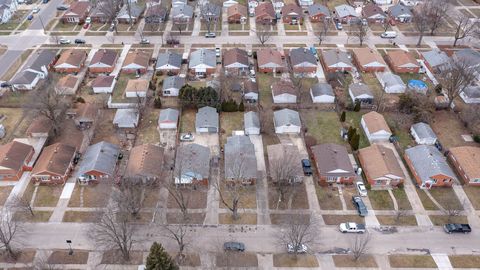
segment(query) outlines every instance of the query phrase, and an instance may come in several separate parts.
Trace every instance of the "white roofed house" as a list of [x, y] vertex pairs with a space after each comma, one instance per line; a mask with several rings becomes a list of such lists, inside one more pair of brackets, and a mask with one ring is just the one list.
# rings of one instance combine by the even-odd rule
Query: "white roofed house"
[[313, 103], [334, 103], [335, 101], [335, 95], [333, 91], [333, 89], [330, 84], [326, 83], [318, 83], [313, 85], [310, 89], [310, 93]]
[[271, 86], [272, 95], [274, 103], [296, 103], [297, 101], [297, 91], [294, 85], [293, 84], [290, 80], [282, 80], [275, 83]]
[[465, 90], [460, 93], [460, 97], [462, 98], [465, 103], [470, 104], [476, 104], [480, 103], [480, 86], [476, 85], [472, 86], [470, 86], [465, 88]]
[[288, 133], [299, 134], [301, 130], [301, 123], [299, 113], [295, 111], [288, 109], [283, 109], [274, 112], [274, 121], [275, 133], [280, 134]]
[[160, 129], [176, 129], [178, 124], [179, 115], [179, 111], [175, 109], [168, 108], [166, 109], [161, 109], [158, 121], [158, 125]]
[[259, 135], [261, 127], [260, 126], [260, 122], [259, 118], [258, 113], [251, 111], [249, 112], [245, 112], [244, 115], [244, 124], [245, 134], [248, 135]]
[[411, 134], [415, 140], [416, 143], [419, 144], [429, 145], [433, 145], [437, 142], [437, 137], [435, 133], [429, 125], [425, 123], [421, 122], [420, 122], [411, 126], [410, 131]]
[[135, 128], [138, 126], [139, 118], [139, 113], [137, 109], [117, 109], [113, 121], [114, 126], [118, 128]]

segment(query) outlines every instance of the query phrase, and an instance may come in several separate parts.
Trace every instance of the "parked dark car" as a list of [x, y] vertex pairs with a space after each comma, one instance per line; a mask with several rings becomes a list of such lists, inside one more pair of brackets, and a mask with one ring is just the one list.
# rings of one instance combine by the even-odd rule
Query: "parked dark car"
[[57, 10], [62, 11], [68, 10], [69, 6], [67, 5], [59, 5], [58, 7], [57, 5]]
[[368, 215], [368, 211], [361, 197], [359, 196], [352, 196], [352, 201], [356, 208], [357, 208], [359, 215], [360, 216], [364, 217]]
[[243, 252], [245, 249], [245, 245], [243, 243], [237, 242], [225, 242], [224, 245], [224, 250], [227, 251], [239, 251]]
[[304, 175], [309, 176], [311, 176], [313, 172], [311, 166], [310, 160], [306, 159], [302, 159], [301, 161], [304, 174]]
[[74, 40], [75, 44], [84, 44], [87, 42], [85, 40], [81, 39], [76, 39]]
[[0, 88], [1, 86], [2, 88], [5, 87], [11, 87], [12, 85], [8, 82], [3, 82], [0, 84]]
[[453, 233], [469, 233], [471, 232], [471, 228], [469, 224], [460, 224], [453, 223], [449, 224], [446, 224], [443, 226], [445, 231], [446, 232], [450, 234]]

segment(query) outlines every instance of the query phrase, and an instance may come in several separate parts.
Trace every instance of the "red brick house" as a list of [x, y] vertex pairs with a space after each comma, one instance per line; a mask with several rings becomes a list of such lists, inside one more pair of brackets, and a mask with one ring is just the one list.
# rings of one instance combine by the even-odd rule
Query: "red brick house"
[[391, 149], [380, 144], [372, 144], [371, 146], [358, 150], [358, 157], [368, 182], [372, 188], [379, 189], [389, 189], [403, 183], [405, 177], [392, 149]]
[[281, 13], [282, 15], [282, 20], [284, 23], [293, 24], [293, 25], [298, 24], [303, 24], [303, 15], [302, 8], [297, 5], [293, 3], [291, 3], [282, 7]]
[[381, 55], [369, 48], [358, 48], [353, 50], [353, 55], [354, 61], [357, 66], [361, 71], [366, 72], [384, 72], [387, 66], [384, 60]]
[[312, 51], [306, 48], [297, 48], [295, 49], [291, 49], [289, 55], [290, 64], [294, 74], [297, 75], [303, 74], [304, 75], [308, 74], [313, 76], [317, 70], [317, 60], [315, 56]]
[[45, 147], [38, 159], [31, 173], [31, 180], [37, 183], [46, 184], [63, 184], [67, 181], [74, 166], [73, 161], [76, 155], [76, 148], [72, 146], [60, 143], [56, 143], [47, 147]]
[[461, 146], [459, 147], [454, 147], [449, 149], [448, 159], [455, 169], [457, 173], [463, 181], [466, 184], [474, 186], [480, 186], [480, 168], [479, 164], [480, 152], [480, 147], [468, 146]]
[[149, 65], [150, 57], [150, 53], [148, 53], [144, 51], [130, 51], [125, 58], [122, 69], [123, 74], [124, 73], [134, 73], [138, 72], [140, 73], [144, 73], [146, 72]]
[[248, 17], [247, 11], [247, 7], [239, 4], [235, 4], [228, 7], [227, 12], [227, 17], [228, 23], [235, 24], [245, 23]]
[[91, 6], [89, 1], [76, 1], [71, 4], [71, 5], [69, 9], [64, 14], [61, 19], [63, 23], [70, 23], [83, 24], [88, 15], [90, 11]]
[[282, 54], [278, 51], [268, 48], [266, 49], [262, 49], [258, 51], [257, 52], [257, 60], [258, 68], [259, 72], [270, 73], [278, 73], [282, 72], [286, 70], [282, 57]]
[[34, 148], [30, 145], [15, 141], [13, 141], [4, 145], [0, 146], [0, 180], [11, 181], [18, 181], [22, 176], [25, 171], [30, 171], [32, 168], [28, 166], [34, 153]]
[[56, 72], [63, 73], [71, 73], [80, 72], [81, 68], [82, 68], [87, 57], [87, 55], [86, 51], [82, 50], [68, 49], [63, 52], [60, 57], [55, 64], [54, 68]]
[[118, 58], [118, 54], [115, 50], [105, 49], [99, 49], [94, 55], [88, 67], [90, 73], [109, 73], [113, 72], [116, 63]]
[[94, 144], [89, 146], [83, 155], [82, 160], [78, 167], [78, 176], [77, 180], [80, 184], [84, 184], [97, 183], [102, 180], [113, 179], [118, 161], [120, 150], [119, 146], [103, 141]]
[[276, 16], [274, 8], [272, 3], [270, 2], [263, 2], [258, 5], [255, 9], [256, 22], [257, 24], [270, 25], [276, 24]]
[[387, 54], [386, 58], [389, 65], [392, 70], [397, 73], [418, 73], [420, 69], [420, 65], [412, 54], [408, 52], [401, 50], [390, 50]]
[[330, 143], [328, 144], [322, 144], [310, 147], [313, 156], [314, 164], [317, 170], [319, 177], [319, 183], [328, 184], [336, 183], [343, 184], [351, 184], [354, 182], [356, 175], [349, 157], [345, 146]]
[[325, 6], [318, 4], [314, 4], [307, 7], [308, 14], [312, 23], [318, 22], [322, 22], [326, 19], [331, 17], [329, 9]]

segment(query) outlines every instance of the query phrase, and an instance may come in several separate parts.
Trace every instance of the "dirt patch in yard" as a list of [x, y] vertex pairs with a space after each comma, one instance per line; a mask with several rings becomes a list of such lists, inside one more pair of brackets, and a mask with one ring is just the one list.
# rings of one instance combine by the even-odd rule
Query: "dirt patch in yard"
[[34, 211], [33, 217], [29, 211], [16, 211], [13, 217], [15, 221], [26, 222], [48, 222], [53, 212], [49, 211]]
[[357, 189], [352, 185], [348, 186], [344, 186], [342, 190], [342, 195], [346, 203], [346, 206], [347, 210], [355, 210], [357, 209], [354, 205], [352, 201], [352, 196], [358, 195]]
[[158, 145], [160, 142], [160, 136], [157, 128], [158, 126], [158, 118], [160, 113], [160, 109], [152, 109], [146, 111], [141, 120], [139, 128], [137, 135], [136, 145], [147, 144], [153, 144]]
[[256, 267], [258, 266], [258, 262], [257, 255], [254, 253], [243, 253], [235, 252], [231, 251], [233, 252], [227, 252], [216, 255], [216, 266], [219, 267]]
[[89, 252], [90, 251], [80, 250], [73, 250], [73, 254], [69, 256], [69, 250], [56, 250], [50, 255], [47, 261], [48, 263], [53, 264], [86, 264], [88, 260]]
[[405, 191], [403, 188], [396, 188], [392, 190], [394, 196], [397, 202], [399, 210], [411, 210], [412, 208]]
[[2, 186], [4, 187], [0, 187], [0, 204], [2, 207], [5, 203], [7, 199], [10, 194], [10, 193], [13, 188], [13, 186]]
[[35, 200], [33, 204], [35, 206], [43, 207], [41, 206], [50, 207], [55, 207], [62, 192], [63, 188], [63, 186], [45, 186], [39, 185], [38, 188], [35, 199]]
[[446, 188], [439, 187], [437, 188], [433, 188], [428, 191], [435, 199], [438, 203], [446, 209], [458, 209], [463, 210], [464, 208], [462, 202], [460, 202], [455, 192], [452, 188], [444, 187]]
[[54, 138], [52, 142], [52, 144], [57, 143], [62, 143], [73, 146], [78, 150], [80, 149], [83, 141], [83, 136], [84, 138], [83, 132], [77, 128], [73, 120], [71, 119], [65, 119], [61, 124], [61, 130], [60, 135]]
[[[185, 201], [188, 201], [188, 209], [202, 209], [206, 208], [207, 203], [208, 191], [206, 188], [200, 187], [195, 190], [192, 190], [194, 189], [188, 187], [184, 188], [180, 187], [176, 190], [181, 193], [182, 193], [182, 195], [185, 199]], [[167, 207], [170, 208], [175, 208], [179, 209], [180, 208], [172, 195], [169, 194], [168, 199], [168, 203]]]
[[401, 216], [397, 218], [397, 216], [391, 215], [376, 215], [376, 216], [378, 220], [381, 225], [394, 226], [417, 226], [417, 222], [415, 216], [411, 215], [407, 216]]
[[387, 190], [371, 190], [368, 192], [368, 196], [372, 205], [373, 210], [393, 210], [394, 208], [393, 202]]
[[[91, 207], [95, 208], [104, 207], [107, 205], [110, 195], [112, 191], [112, 186], [108, 183], [100, 183], [96, 185], [81, 186], [77, 184], [75, 187], [71, 197], [69, 201], [69, 207]], [[83, 204], [81, 203], [83, 199]], [[83, 198], [82, 197], [83, 192]]]
[[91, 141], [91, 145], [101, 141], [106, 141], [114, 144], [121, 145], [119, 138], [117, 135], [117, 131], [113, 124], [114, 114], [115, 116], [116, 110], [103, 110], [101, 114], [103, 116], [97, 120], [96, 128], [95, 133]]
[[480, 256], [474, 255], [450, 255], [449, 258], [451, 263], [454, 268], [470, 268], [479, 269], [480, 267]]
[[[188, 224], [203, 224], [205, 217], [205, 213], [189, 213], [187, 214], [188, 218]], [[181, 213], [167, 213], [167, 217], [166, 215], [168, 225], [169, 224], [179, 224], [183, 222], [185, 222]]]
[[319, 265], [317, 260], [315, 256], [314, 255], [304, 254], [300, 254], [296, 256], [292, 254], [274, 254], [273, 257], [273, 265], [276, 267], [318, 267]]
[[320, 208], [320, 209], [325, 210], [342, 210], [342, 205], [341, 201], [339, 197], [338, 189], [335, 187], [322, 187], [320, 186], [316, 183], [315, 185], [317, 197], [319, 202]]
[[121, 253], [117, 251], [111, 250], [110, 251], [106, 251], [104, 252], [102, 257], [101, 264], [129, 265], [139, 265], [143, 263], [143, 252], [137, 251], [131, 251], [130, 254], [130, 259], [129, 261], [125, 261], [122, 257]]
[[269, 181], [268, 185], [269, 185], [268, 189], [269, 207], [271, 209], [277, 209], [277, 203], [279, 210], [291, 209], [307, 209], [309, 208], [305, 184], [299, 184], [294, 187], [292, 192], [287, 197], [292, 199], [286, 199], [279, 203], [278, 202], [278, 194], [273, 184]]
[[224, 146], [227, 140], [227, 137], [232, 136], [232, 131], [237, 130], [244, 130], [244, 126], [243, 119], [244, 112], [222, 112], [220, 115], [220, 140], [221, 146]]
[[349, 222], [362, 223], [364, 224], [365, 223], [365, 219], [364, 218], [357, 215], [322, 215], [323, 218], [326, 225], [339, 225], [340, 223]]
[[354, 259], [352, 255], [333, 255], [333, 260], [336, 267], [369, 267], [376, 268], [378, 267], [376, 262], [373, 256], [369, 255], [365, 255], [361, 257], [356, 261]]
[[219, 214], [219, 223], [222, 224], [241, 224], [256, 225], [257, 223], [257, 214], [247, 213], [242, 213], [242, 211], [239, 211], [239, 217], [237, 220], [233, 220], [231, 213], [223, 213]]
[[20, 250], [18, 254], [17, 253], [17, 258], [18, 259], [14, 260], [10, 257], [8, 253], [2, 251], [0, 255], [0, 262], [5, 263], [29, 263], [33, 262], [36, 252], [35, 250]]
[[437, 266], [435, 262], [431, 256], [429, 255], [389, 255], [388, 257], [390, 264], [391, 267], [396, 268], [436, 268]]
[[449, 148], [454, 147], [465, 145], [476, 145], [472, 142], [466, 142], [462, 139], [461, 135], [470, 134], [470, 132], [468, 131], [454, 112], [445, 110], [435, 111], [432, 123], [430, 124], [432, 128], [436, 134], [439, 140], [445, 148]]
[[75, 222], [92, 223], [98, 221], [101, 217], [101, 213], [99, 212], [90, 212], [70, 211], [66, 211], [63, 217], [63, 222]]

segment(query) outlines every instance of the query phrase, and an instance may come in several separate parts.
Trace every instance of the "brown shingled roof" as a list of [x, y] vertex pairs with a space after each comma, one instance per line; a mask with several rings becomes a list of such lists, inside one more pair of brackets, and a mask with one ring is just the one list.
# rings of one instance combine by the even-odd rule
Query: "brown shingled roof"
[[107, 49], [99, 49], [94, 55], [90, 63], [90, 65], [101, 63], [110, 66], [114, 66], [117, 59], [117, 53], [115, 50]]
[[86, 52], [83, 50], [71, 49], [67, 49], [62, 53], [60, 57], [57, 61], [55, 65], [56, 66], [66, 63], [71, 65], [74, 66], [79, 67], [82, 65], [86, 58]]
[[224, 65], [225, 66], [227, 66], [231, 64], [237, 63], [237, 62], [242, 64], [249, 65], [248, 56], [247, 52], [244, 50], [238, 48], [234, 48], [228, 50], [223, 53]]
[[403, 50], [389, 50], [387, 53], [388, 58], [392, 65], [397, 66], [401, 66], [406, 64], [410, 64], [414, 65], [419, 66], [419, 65], [414, 56], [410, 53]]
[[228, 7], [227, 12], [228, 17], [238, 14], [245, 17], [247, 16], [247, 7], [239, 4], [235, 4]]
[[455, 157], [456, 161], [461, 167], [469, 179], [475, 179], [480, 178], [480, 147], [466, 146], [462, 146], [458, 147], [454, 147], [449, 149], [450, 153]]
[[375, 179], [388, 175], [393, 175], [404, 178], [403, 172], [392, 150], [384, 146], [377, 144], [373, 144], [370, 146], [359, 150], [359, 156], [361, 161], [363, 161], [361, 165], [370, 178]]
[[11, 142], [0, 146], [0, 167], [7, 169], [10, 169], [16, 171], [20, 171], [25, 163], [30, 154], [35, 149], [30, 145], [15, 141]]
[[296, 89], [295, 87], [291, 81], [287, 80], [281, 80], [279, 81], [274, 83], [271, 87], [273, 95], [275, 96], [287, 93], [288, 94], [295, 95], [296, 97], [297, 93]]
[[279, 65], [283, 65], [281, 52], [268, 48], [265, 49], [262, 49], [258, 51], [257, 52], [257, 58], [258, 66], [260, 67], [271, 62], [275, 63]]
[[[346, 147], [341, 145], [329, 143], [327, 144], [322, 144], [311, 147], [311, 151], [314, 157], [314, 160], [321, 176], [325, 176], [332, 175], [347, 177], [353, 176], [355, 175], [352, 164], [351, 164]], [[343, 172], [337, 171], [342, 170]]]
[[68, 145], [60, 143], [55, 144], [51, 145], [44, 148], [35, 165], [32, 171], [32, 175], [41, 174], [47, 172], [61, 176], [63, 176], [67, 174], [70, 164], [74, 157], [76, 151], [75, 147]]
[[359, 65], [363, 66], [369, 64], [373, 62], [378, 62], [386, 66], [386, 64], [384, 60], [381, 55], [369, 48], [357, 48], [353, 50], [353, 52]]
[[136, 64], [144, 67], [148, 67], [149, 62], [150, 58], [150, 54], [146, 52], [142, 51], [130, 51], [125, 58], [125, 59], [123, 63], [123, 67], [124, 67], [131, 64]]
[[162, 176], [163, 169], [164, 153], [164, 148], [155, 145], [149, 144], [144, 144], [132, 148], [130, 154], [126, 170], [128, 176], [133, 177], [156, 177], [158, 178]]
[[91, 83], [92, 88], [97, 87], [110, 87], [112, 84], [115, 78], [114, 76], [98, 76], [93, 80], [92, 85]]
[[362, 116], [367, 127], [369, 132], [372, 133], [383, 130], [392, 133], [390, 129], [383, 116], [383, 115], [380, 114], [374, 111], [372, 111]]

